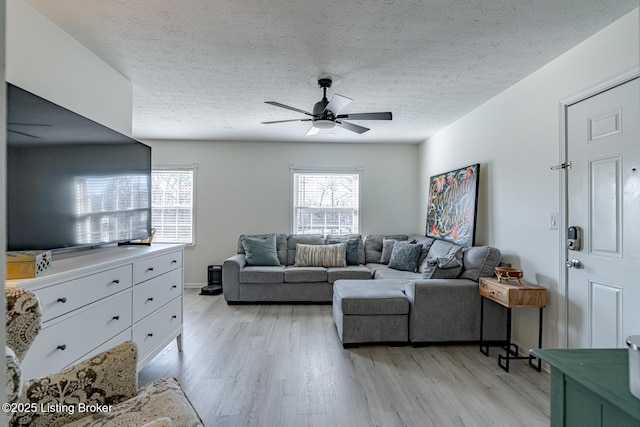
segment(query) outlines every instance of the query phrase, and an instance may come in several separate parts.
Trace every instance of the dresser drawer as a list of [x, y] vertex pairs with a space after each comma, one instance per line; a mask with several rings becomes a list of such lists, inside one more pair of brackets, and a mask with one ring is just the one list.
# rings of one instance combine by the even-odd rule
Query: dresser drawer
[[183, 270], [180, 268], [167, 273], [144, 282], [134, 287], [133, 292], [133, 310], [134, 322], [137, 322], [182, 294], [182, 276]]
[[35, 291], [42, 308], [42, 319], [43, 323], [74, 310], [123, 290], [132, 286], [132, 268], [131, 263], [123, 266], [52, 285]]
[[126, 329], [106, 342], [102, 344], [85, 355], [78, 360], [75, 361], [71, 364], [75, 364], [81, 361], [88, 359], [112, 348], [127, 341], [132, 341], [132, 328], [130, 326]]
[[75, 315], [60, 321], [52, 321], [50, 325], [43, 328], [26, 354], [23, 364], [23, 370], [26, 378], [38, 377], [47, 373], [57, 371], [69, 365], [120, 333], [131, 327], [132, 321], [132, 314], [131, 292], [125, 291], [81, 310]]
[[133, 267], [133, 280], [135, 284], [137, 284], [163, 274], [175, 269], [182, 267], [182, 251], [176, 251], [170, 253], [139, 261], [134, 262]]
[[133, 341], [137, 344], [140, 356], [141, 360], [146, 353], [162, 342], [164, 337], [169, 334], [173, 330], [182, 326], [182, 298], [180, 297], [172, 301], [164, 307], [135, 325], [133, 331]]

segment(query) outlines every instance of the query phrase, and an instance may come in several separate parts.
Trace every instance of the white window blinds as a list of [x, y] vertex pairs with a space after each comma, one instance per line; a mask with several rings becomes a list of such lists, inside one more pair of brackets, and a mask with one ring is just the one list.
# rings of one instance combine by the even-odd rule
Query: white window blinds
[[293, 190], [292, 199], [293, 210], [292, 215], [292, 233], [301, 234], [309, 234], [316, 233], [325, 235], [359, 233], [359, 170], [341, 172], [316, 170], [312, 171], [298, 170], [293, 169], [292, 174], [292, 186]]
[[161, 243], [172, 243], [195, 244], [194, 231], [194, 203], [195, 167], [176, 169], [153, 169], [152, 174], [152, 225], [156, 230], [154, 241]]

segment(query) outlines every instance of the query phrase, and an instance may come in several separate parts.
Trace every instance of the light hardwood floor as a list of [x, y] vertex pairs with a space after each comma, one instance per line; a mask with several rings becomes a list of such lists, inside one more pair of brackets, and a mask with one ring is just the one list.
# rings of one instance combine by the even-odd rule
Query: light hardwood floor
[[140, 386], [165, 375], [177, 377], [207, 426], [519, 426], [549, 426], [549, 375], [530, 368], [525, 361], [512, 361], [509, 374], [497, 366], [497, 348], [491, 347], [491, 357], [483, 356], [476, 345], [414, 347], [366, 346], [345, 350], [339, 341], [329, 305], [227, 305], [222, 296], [200, 296], [197, 289], [186, 289], [185, 294], [183, 352], [178, 353], [175, 341], [139, 373]]

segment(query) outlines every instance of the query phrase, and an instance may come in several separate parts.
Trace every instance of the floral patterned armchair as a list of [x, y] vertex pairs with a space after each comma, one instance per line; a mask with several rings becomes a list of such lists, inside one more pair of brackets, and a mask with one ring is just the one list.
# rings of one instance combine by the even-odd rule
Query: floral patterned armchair
[[176, 378], [163, 378], [150, 383], [138, 390], [137, 383], [137, 348], [133, 342], [128, 341], [60, 372], [40, 378], [22, 382], [20, 378], [20, 362], [40, 330], [40, 307], [37, 299], [32, 292], [17, 288], [7, 288], [5, 292], [7, 304], [6, 315], [7, 357], [7, 393], [11, 426], [104, 426], [157, 426], [203, 426], [202, 421], [184, 393]]

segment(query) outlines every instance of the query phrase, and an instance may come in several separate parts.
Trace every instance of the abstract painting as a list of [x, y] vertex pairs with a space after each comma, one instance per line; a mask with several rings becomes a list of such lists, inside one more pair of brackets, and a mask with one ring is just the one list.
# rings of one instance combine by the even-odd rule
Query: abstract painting
[[430, 177], [427, 211], [426, 230], [426, 236], [448, 241], [463, 246], [473, 246], [475, 242], [475, 231], [477, 207], [479, 164], [469, 166]]

